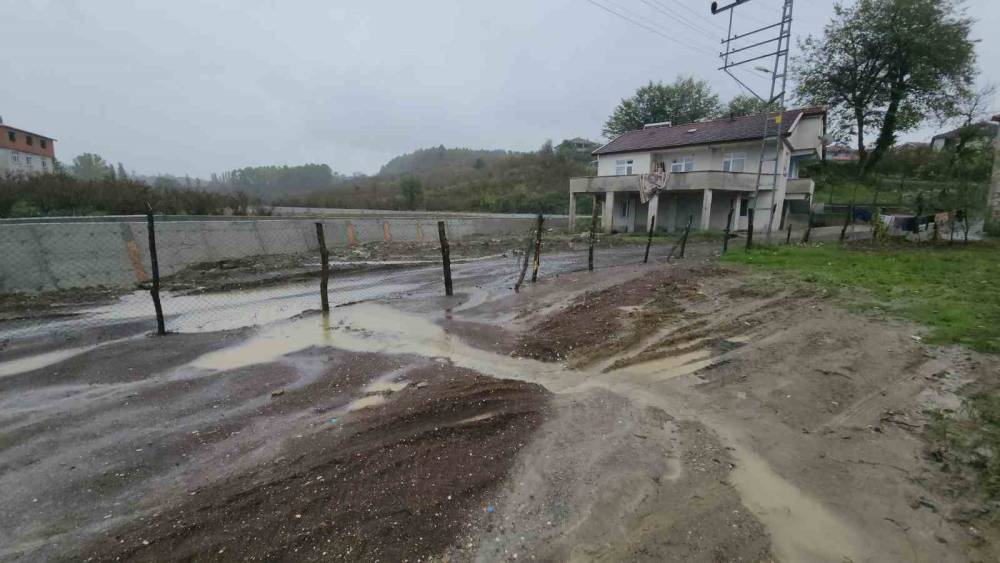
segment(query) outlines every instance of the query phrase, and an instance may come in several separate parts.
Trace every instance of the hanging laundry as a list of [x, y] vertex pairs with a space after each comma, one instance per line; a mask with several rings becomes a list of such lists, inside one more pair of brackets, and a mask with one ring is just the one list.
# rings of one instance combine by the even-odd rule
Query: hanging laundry
[[646, 174], [640, 175], [640, 184], [639, 195], [641, 203], [646, 203], [655, 195], [660, 191], [665, 189], [668, 175], [662, 171], [657, 171], [650, 174]]

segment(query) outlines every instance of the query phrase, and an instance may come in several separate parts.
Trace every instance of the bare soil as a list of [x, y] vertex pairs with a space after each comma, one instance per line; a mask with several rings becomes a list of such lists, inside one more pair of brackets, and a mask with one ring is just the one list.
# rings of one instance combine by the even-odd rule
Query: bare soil
[[[315, 314], [254, 329], [126, 340], [104, 344], [43, 368], [0, 377], [0, 560], [431, 560], [772, 561], [995, 561], [999, 532], [936, 459], [925, 432], [935, 408], [960, 408], [963, 393], [1000, 372], [998, 357], [922, 344], [920, 326], [850, 312], [781, 278], [755, 276], [713, 261], [714, 242], [678, 262], [561, 272], [514, 293], [498, 278], [504, 265], [467, 269], [454, 299], [438, 297], [439, 287], [401, 299], [337, 307], [320, 327]], [[37, 348], [17, 344], [19, 359]]]

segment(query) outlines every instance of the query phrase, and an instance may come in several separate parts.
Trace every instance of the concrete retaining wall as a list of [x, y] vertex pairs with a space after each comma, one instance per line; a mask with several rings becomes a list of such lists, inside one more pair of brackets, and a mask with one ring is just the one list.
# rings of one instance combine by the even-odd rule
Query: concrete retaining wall
[[[137, 219], [102, 222], [61, 222], [50, 220], [27, 223], [0, 223], [0, 293], [30, 292], [99, 286], [129, 288], [150, 278], [146, 222]], [[318, 251], [314, 219], [256, 219], [182, 220], [173, 218], [157, 222], [156, 237], [161, 276], [167, 276], [195, 263], [260, 255]], [[381, 241], [437, 241], [437, 220], [432, 217], [379, 217], [361, 215], [354, 217], [322, 218], [328, 248]], [[457, 240], [476, 235], [493, 235], [529, 232], [535, 221], [530, 216], [458, 217], [451, 215], [445, 219], [449, 239]], [[546, 227], [558, 228], [566, 219], [546, 220]]]

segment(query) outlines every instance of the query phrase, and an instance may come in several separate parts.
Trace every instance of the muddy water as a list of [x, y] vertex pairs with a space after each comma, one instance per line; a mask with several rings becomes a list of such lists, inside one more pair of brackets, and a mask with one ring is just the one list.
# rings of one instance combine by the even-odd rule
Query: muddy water
[[[272, 361], [284, 355], [315, 346], [330, 346], [351, 351], [417, 355], [431, 358], [446, 357], [458, 365], [497, 377], [520, 379], [540, 383], [556, 393], [572, 393], [595, 388], [602, 388], [627, 397], [640, 405], [651, 405], [709, 425], [733, 449], [736, 465], [732, 480], [744, 503], [770, 530], [778, 559], [790, 561], [862, 559], [857, 555], [867, 552], [861, 540], [864, 536], [820, 503], [773, 471], [766, 462], [752, 451], [740, 445], [739, 431], [718, 420], [711, 420], [687, 404], [681, 389], [657, 393], [655, 383], [662, 385], [717, 361], [707, 349], [606, 373], [572, 371], [558, 365], [501, 355], [471, 347], [427, 319], [373, 303], [363, 303], [335, 310], [329, 318], [317, 315], [265, 327], [258, 335], [235, 347], [205, 355], [192, 362], [193, 366], [208, 369], [227, 370], [261, 362]], [[382, 381], [348, 408], [359, 409], [386, 401], [384, 391], [391, 392], [398, 381]]]
[[10, 376], [32, 371], [54, 365], [74, 357], [91, 351], [101, 347], [125, 341], [129, 338], [106, 341], [93, 345], [57, 350], [13, 360], [0, 362], [0, 377]]

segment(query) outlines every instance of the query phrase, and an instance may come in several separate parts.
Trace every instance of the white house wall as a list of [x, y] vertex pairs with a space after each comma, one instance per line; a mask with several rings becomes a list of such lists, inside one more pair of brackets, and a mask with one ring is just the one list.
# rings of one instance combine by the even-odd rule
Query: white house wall
[[598, 176], [612, 176], [616, 175], [616, 160], [633, 160], [633, 174], [645, 174], [650, 172], [650, 152], [644, 152], [626, 153], [606, 155], [598, 155]]

